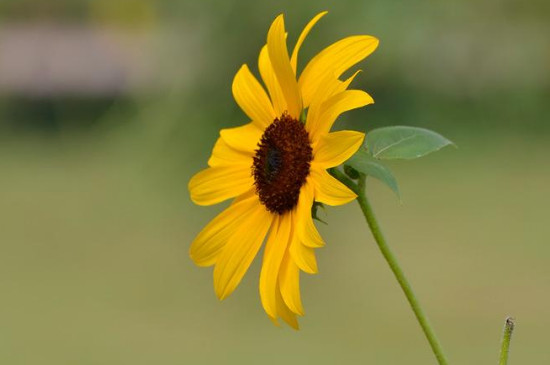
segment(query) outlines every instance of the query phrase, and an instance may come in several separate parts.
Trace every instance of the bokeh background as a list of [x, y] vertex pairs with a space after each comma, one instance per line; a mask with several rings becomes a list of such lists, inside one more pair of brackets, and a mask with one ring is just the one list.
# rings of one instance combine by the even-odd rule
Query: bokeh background
[[512, 345], [511, 364], [541, 364], [550, 362], [550, 228], [547, 211], [550, 201], [550, 126], [550, 3], [546, 0], [357, 1], [311, 2], [106, 0], [2, 0], [0, 6], [0, 362], [4, 364], [357, 364], [430, 364], [435, 362], [415, 319], [354, 204], [326, 210], [328, 225], [319, 227], [329, 245], [318, 251], [320, 274], [302, 277], [302, 293], [306, 311], [299, 332], [273, 326], [262, 311], [257, 290], [259, 262], [255, 263], [236, 292], [222, 304], [214, 296], [210, 269], [195, 268], [187, 254], [191, 240], [223, 206], [207, 208], [192, 205], [186, 186], [191, 175], [204, 168], [219, 129], [248, 122], [230, 96], [233, 75], [243, 62], [254, 69], [270, 23], [279, 12], [285, 12], [290, 45], [311, 16], [324, 9], [331, 11], [312, 32], [301, 53], [302, 64], [323, 47], [349, 34], [372, 34], [382, 41], [377, 51], [359, 66], [364, 70], [353, 84], [372, 94], [377, 104], [346, 114], [336, 127], [368, 130], [379, 126], [404, 124], [432, 128], [456, 142], [458, 149], [448, 148], [418, 161], [390, 163], [402, 189], [402, 203], [377, 180], [367, 186], [384, 230], [427, 311], [453, 364], [495, 364], [504, 317], [514, 315], [518, 324]]

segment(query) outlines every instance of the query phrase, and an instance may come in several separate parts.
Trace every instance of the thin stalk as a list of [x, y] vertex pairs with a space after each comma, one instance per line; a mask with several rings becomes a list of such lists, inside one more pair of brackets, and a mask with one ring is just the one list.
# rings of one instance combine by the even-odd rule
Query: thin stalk
[[335, 177], [351, 189], [358, 195], [357, 200], [378, 246], [382, 254], [386, 260], [403, 291], [428, 341], [437, 360], [440, 365], [447, 365], [448, 363], [443, 351], [442, 347], [421, 306], [412, 288], [398, 262], [397, 258], [388, 245], [374, 214], [372, 207], [369, 202], [366, 195], [365, 185], [366, 175], [360, 174], [358, 185], [339, 170], [333, 169], [330, 171]]
[[505, 325], [504, 327], [499, 360], [499, 365], [506, 365], [508, 362], [510, 343], [515, 324], [513, 318], [509, 317], [505, 320]]

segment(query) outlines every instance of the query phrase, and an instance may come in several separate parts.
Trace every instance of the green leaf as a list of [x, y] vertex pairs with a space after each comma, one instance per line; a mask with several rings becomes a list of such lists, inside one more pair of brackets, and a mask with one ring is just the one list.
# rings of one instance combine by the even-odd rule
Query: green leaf
[[327, 225], [328, 223], [320, 218], [318, 215], [318, 208], [325, 210], [325, 207], [323, 203], [318, 202], [314, 201], [312, 207], [312, 217], [313, 219], [318, 221]]
[[345, 162], [345, 165], [349, 166], [361, 173], [375, 178], [387, 185], [398, 197], [400, 200], [400, 193], [397, 182], [391, 171], [385, 166], [370, 155], [365, 148], [360, 148], [349, 160]]
[[412, 159], [421, 157], [438, 150], [448, 145], [454, 145], [454, 143], [437, 133], [427, 129], [414, 127], [402, 126], [391, 126], [372, 130], [366, 136], [366, 146], [369, 152], [374, 158], [381, 159]]

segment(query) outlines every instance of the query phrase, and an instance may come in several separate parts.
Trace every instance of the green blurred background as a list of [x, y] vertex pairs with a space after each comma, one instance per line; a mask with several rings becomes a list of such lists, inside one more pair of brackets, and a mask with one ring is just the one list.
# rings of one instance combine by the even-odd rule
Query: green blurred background
[[214, 296], [210, 269], [195, 268], [187, 253], [192, 238], [223, 206], [205, 208], [191, 204], [186, 185], [192, 174], [204, 168], [219, 129], [248, 122], [231, 98], [233, 74], [243, 62], [254, 68], [271, 20], [284, 11], [291, 45], [308, 19], [321, 10], [331, 11], [312, 32], [303, 49], [301, 65], [324, 46], [349, 34], [372, 34], [382, 40], [379, 49], [363, 63], [354, 85], [371, 93], [377, 104], [346, 114], [336, 127], [366, 130], [385, 125], [414, 125], [435, 129], [459, 145], [417, 161], [391, 163], [402, 189], [402, 205], [380, 182], [371, 181], [368, 188], [384, 230], [427, 311], [453, 364], [496, 364], [501, 329], [506, 315], [516, 316], [518, 325], [512, 344], [511, 364], [550, 363], [550, 258], [548, 208], [550, 201], [550, 126], [550, 2], [545, 0], [417, 1], [352, 0], [307, 2], [102, 0], [78, 1], [2, 0], [0, 10], [0, 364], [308, 364], [427, 364], [436, 363], [410, 309], [373, 241], [356, 205], [327, 209], [328, 226], [319, 227], [328, 244], [318, 252], [320, 274], [302, 277], [302, 292], [306, 313], [299, 332], [272, 326], [261, 308], [257, 289], [259, 262], [255, 263], [236, 292], [221, 304]]

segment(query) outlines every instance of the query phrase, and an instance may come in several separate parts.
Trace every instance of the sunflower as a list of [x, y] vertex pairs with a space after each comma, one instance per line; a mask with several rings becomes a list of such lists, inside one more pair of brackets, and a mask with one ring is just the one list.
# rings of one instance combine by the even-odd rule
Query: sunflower
[[312, 219], [312, 205], [316, 202], [333, 206], [345, 204], [357, 198], [355, 193], [329, 174], [327, 169], [340, 165], [355, 153], [363, 142], [364, 134], [356, 131], [330, 132], [332, 125], [341, 113], [373, 103], [373, 99], [364, 91], [347, 89], [358, 72], [344, 80], [339, 80], [343, 73], [373, 52], [379, 43], [375, 37], [363, 35], [347, 37], [327, 47], [311, 59], [297, 79], [297, 60], [300, 47], [311, 29], [326, 12], [322, 12], [313, 18], [302, 31], [290, 57], [287, 48], [283, 14], [278, 16], [273, 22], [268, 32], [267, 43], [260, 52], [258, 67], [265, 89], [253, 75], [246, 64], [241, 67], [233, 80], [232, 91], [236, 102], [251, 121], [243, 126], [221, 130], [208, 163], [209, 167], [193, 176], [188, 185], [192, 201], [199, 205], [212, 205], [233, 198], [231, 205], [215, 218], [197, 235], [190, 248], [190, 257], [198, 266], [214, 266], [214, 286], [217, 297], [222, 300], [229, 296], [237, 287], [265, 240], [259, 287], [261, 302], [267, 314], [277, 326], [279, 317], [294, 328], [298, 328], [297, 315], [304, 316], [299, 286], [300, 270], [313, 275], [318, 269], [314, 250], [325, 245], [317, 230]]

